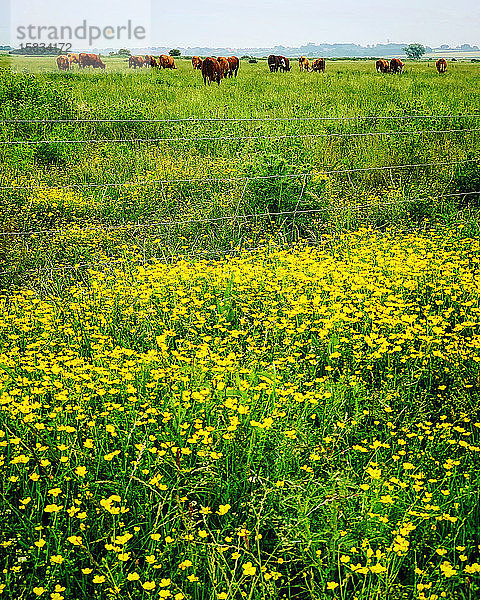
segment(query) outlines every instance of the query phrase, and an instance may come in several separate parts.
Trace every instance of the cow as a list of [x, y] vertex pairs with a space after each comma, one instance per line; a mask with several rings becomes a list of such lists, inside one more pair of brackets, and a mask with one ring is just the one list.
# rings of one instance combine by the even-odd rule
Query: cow
[[213, 82], [217, 82], [219, 86], [222, 76], [222, 71], [220, 66], [216, 58], [208, 57], [203, 60], [202, 69], [202, 74], [205, 85], [209, 85]]
[[71, 63], [70, 62], [69, 57], [64, 55], [59, 55], [56, 60], [58, 68], [61, 71], [68, 71], [70, 68]]
[[130, 56], [129, 59], [129, 68], [134, 68], [132, 69], [141, 68], [145, 65], [145, 61], [144, 57], [140, 56]]
[[70, 63], [70, 67], [74, 66], [72, 65], [75, 64], [80, 65], [79, 56], [79, 54], [69, 54], [68, 56]]
[[311, 66], [311, 70], [317, 72], [325, 72], [325, 59], [323, 58], [318, 58], [313, 61]]
[[384, 73], [388, 73], [390, 69], [390, 64], [388, 60], [382, 59], [380, 59], [376, 61], [376, 71], [379, 72]]
[[99, 55], [95, 54], [79, 53], [79, 67], [84, 68], [91, 66], [95, 69], [95, 68], [105, 69], [105, 65], [101, 59]]
[[436, 67], [439, 74], [445, 73], [447, 69], [447, 63], [445, 59], [443, 58], [441, 58], [436, 61]]
[[311, 70], [309, 61], [305, 56], [301, 56], [299, 59], [299, 68], [301, 72], [305, 71], [309, 71]]
[[175, 63], [173, 57], [168, 55], [160, 55], [158, 58], [158, 65], [160, 68], [169, 69], [176, 69]]
[[404, 65], [402, 61], [399, 59], [393, 58], [390, 62], [390, 72], [393, 73], [402, 73]]
[[157, 67], [158, 65], [156, 60], [154, 56], [148, 55], [146, 55], [145, 58], [145, 66], [150, 67]]
[[202, 64], [203, 62], [201, 58], [197, 56], [193, 56], [195, 57], [192, 57], [192, 65], [194, 70], [201, 70], [202, 68]]
[[279, 56], [279, 69], [284, 72], [288, 72], [291, 70], [289, 60], [287, 57]]
[[272, 72], [277, 72], [279, 68], [279, 57], [275, 55], [269, 55], [268, 58], [268, 65], [271, 73]]
[[230, 68], [229, 62], [228, 61], [226, 57], [222, 57], [218, 56], [216, 60], [217, 60], [220, 70], [221, 74], [221, 78], [227, 77], [226, 76]]
[[228, 76], [231, 77], [235, 76], [236, 78], [238, 73], [239, 65], [239, 60], [236, 56], [232, 56], [227, 58], [227, 60], [229, 64]]

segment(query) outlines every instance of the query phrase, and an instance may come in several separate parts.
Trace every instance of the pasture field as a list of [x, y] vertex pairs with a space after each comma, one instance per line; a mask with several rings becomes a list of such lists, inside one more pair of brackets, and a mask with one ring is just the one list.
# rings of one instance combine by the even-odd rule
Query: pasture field
[[480, 196], [478, 91], [480, 66], [457, 62], [441, 77], [428, 63], [409, 64], [402, 76], [376, 74], [373, 63], [327, 61], [327, 73], [268, 73], [266, 63], [241, 63], [238, 79], [205, 88], [200, 75], [181, 59], [175, 72], [129, 71], [121, 60], [106, 58], [107, 72], [55, 72], [53, 58], [0, 58], [0, 433], [0, 598], [65, 600], [170, 598], [176, 600], [385, 600], [474, 600], [480, 596], [480, 283], [479, 200]]
[[[362, 225], [383, 226], [432, 218], [446, 222], [460, 210], [473, 224], [477, 195], [460, 195], [480, 190], [477, 165], [479, 129], [478, 96], [480, 69], [476, 64], [450, 63], [446, 76], [438, 76], [432, 64], [406, 64], [407, 73], [399, 77], [377, 75], [373, 62], [328, 62], [326, 74], [299, 73], [297, 64], [290, 73], [268, 74], [265, 61], [252, 65], [242, 61], [239, 77], [205, 89], [199, 72], [193, 72], [190, 62], [180, 59], [177, 71], [128, 71], [125, 60], [106, 58], [107, 72], [57, 73], [54, 58], [15, 57], [11, 66], [18, 73], [12, 76], [7, 69], [2, 76], [0, 118], [27, 121], [4, 123], [0, 135], [0, 175], [3, 191], [1, 226], [7, 231], [55, 230], [47, 235], [10, 237], [5, 260], [11, 266], [6, 282], [23, 280], [16, 272], [62, 264], [69, 266], [104, 259], [122, 259], [126, 247], [138, 246], [145, 260], [167, 253], [225, 250], [251, 239], [254, 247], [273, 223], [239, 220], [232, 228], [231, 214], [317, 210], [315, 218], [287, 218], [282, 231], [289, 240], [303, 236], [318, 241], [322, 231]], [[180, 227], [149, 227], [150, 222], [190, 221]], [[226, 217], [214, 227], [191, 221]], [[127, 229], [104, 229], [121, 224]]]

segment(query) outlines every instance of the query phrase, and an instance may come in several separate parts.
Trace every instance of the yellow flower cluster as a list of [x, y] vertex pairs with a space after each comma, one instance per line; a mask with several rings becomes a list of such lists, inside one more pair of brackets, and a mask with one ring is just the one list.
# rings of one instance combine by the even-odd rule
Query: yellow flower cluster
[[387, 583], [417, 572], [418, 593], [427, 594], [431, 582], [447, 593], [461, 578], [475, 579], [480, 570], [474, 532], [480, 425], [478, 398], [480, 350], [479, 240], [410, 234], [400, 237], [360, 231], [326, 248], [267, 251], [216, 262], [185, 262], [112, 272], [91, 272], [87, 284], [71, 286], [61, 296], [45, 298], [25, 289], [0, 299], [0, 470], [4, 487], [0, 512], [7, 516], [0, 540], [5, 562], [3, 584], [10, 598], [39, 564], [49, 577], [32, 583], [33, 594], [59, 594], [71, 573], [106, 596], [182, 598], [197, 596], [205, 590], [222, 598], [260, 594], [275, 599], [289, 578], [314, 582], [318, 597], [348, 584], [360, 594], [367, 578], [377, 597], [384, 597]]

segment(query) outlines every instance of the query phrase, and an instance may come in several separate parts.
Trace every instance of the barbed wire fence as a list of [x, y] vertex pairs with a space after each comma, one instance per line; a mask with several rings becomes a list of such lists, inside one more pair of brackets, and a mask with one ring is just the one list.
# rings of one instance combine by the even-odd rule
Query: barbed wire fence
[[381, 115], [374, 115], [324, 116], [262, 117], [187, 117], [160, 119], [100, 119], [88, 118], [80, 119], [76, 118], [64, 119], [0, 119], [0, 123], [5, 124], [10, 124], [77, 123], [171, 123], [186, 122], [190, 123], [195, 122], [288, 122], [311, 121], [346, 121], [371, 120], [375, 121], [390, 120], [440, 119], [457, 119], [480, 118], [480, 113], [452, 114], [405, 114]]
[[[79, 228], [82, 233], [148, 233], [163, 228], [177, 229], [197, 225], [212, 227], [227, 223], [238, 228], [247, 221], [275, 223], [280, 231], [288, 223], [295, 228], [300, 217], [313, 217], [323, 214], [334, 216], [358, 214], [373, 208], [380, 210], [450, 198], [479, 197], [480, 190], [456, 192], [412, 197], [383, 202], [347, 203], [343, 206], [326, 206], [304, 209], [301, 205], [309, 178], [385, 172], [392, 178], [395, 171], [449, 167], [478, 164], [479, 157], [470, 158], [365, 167], [337, 168], [316, 168], [308, 172], [276, 173], [265, 175], [250, 174], [227, 177], [197, 177], [144, 180], [60, 183], [56, 185], [37, 183], [0, 185], [0, 191], [11, 193], [77, 189], [105, 190], [157, 185], [166, 186], [242, 183], [242, 188], [232, 214], [213, 217], [172, 219], [118, 223], [97, 223]], [[377, 137], [472, 134], [480, 133], [480, 126], [437, 129], [406, 129], [382, 131], [301, 133], [277, 135], [244, 135], [98, 138], [78, 139], [62, 139], [43, 137], [39, 139], [0, 139], [0, 146], [9, 148], [51, 144], [184, 144], [192, 142], [266, 141]], [[478, 119], [480, 114], [451, 115], [375, 115], [299, 117], [199, 118], [155, 119], [12, 119], [0, 120], [4, 125], [93, 124], [103, 123], [156, 124], [207, 122], [215, 124], [219, 122], [337, 122], [360, 121], [380, 123], [389, 120], [448, 119]], [[299, 193], [293, 209], [260, 211], [241, 213], [240, 208], [248, 187], [253, 182], [290, 180], [299, 180]], [[142, 265], [160, 261], [164, 262], [233, 256], [245, 251], [255, 252], [273, 247], [291, 247], [293, 241], [284, 237], [281, 243], [246, 246], [243, 242], [233, 247], [218, 249], [193, 250], [188, 252], [179, 251], [179, 247], [162, 247], [156, 256], [140, 256], [135, 264]], [[30, 269], [21, 267], [1, 270], [0, 277], [27, 276], [99, 268], [132, 267], [132, 257], [127, 258], [106, 258], [96, 261], [79, 261], [72, 264], [42, 264]], [[46, 238], [65, 234], [65, 227], [0, 230], [0, 240], [21, 240], [25, 243], [36, 238]], [[307, 240], [310, 245], [317, 246], [339, 238], [334, 223], [316, 223], [325, 232], [320, 238]]]

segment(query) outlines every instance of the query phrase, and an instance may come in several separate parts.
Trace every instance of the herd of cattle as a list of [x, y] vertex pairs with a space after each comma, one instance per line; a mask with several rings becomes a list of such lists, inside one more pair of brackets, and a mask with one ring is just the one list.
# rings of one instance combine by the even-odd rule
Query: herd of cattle
[[390, 61], [384, 59], [380, 59], [376, 61], [376, 68], [377, 72], [386, 73], [399, 73], [403, 72], [404, 65], [402, 61], [395, 58]]
[[306, 57], [303, 56], [299, 58], [299, 65], [300, 71], [310, 71], [325, 72], [325, 59], [323, 58], [314, 59], [311, 63]]
[[77, 64], [81, 68], [89, 67], [105, 69], [105, 65], [98, 54], [93, 54], [81, 53], [77, 54], [61, 55], [57, 57], [57, 65], [60, 71], [67, 71], [73, 68], [73, 64]]
[[232, 56], [227, 58], [225, 57], [208, 57], [202, 60], [199, 56], [194, 56], [192, 59], [192, 63], [194, 70], [201, 70], [204, 83], [209, 85], [213, 82], [220, 84], [221, 78], [237, 76], [239, 65], [239, 58]]
[[[384, 59], [380, 59], [376, 61], [376, 68], [377, 72], [384, 73], [402, 73], [404, 65], [401, 60], [395, 58], [390, 61]], [[437, 71], [441, 74], [446, 72], [447, 68], [447, 61], [443, 58], [441, 58], [436, 61], [436, 67]]]
[[168, 55], [161, 55], [157, 58], [150, 55], [143, 56], [129, 56], [129, 68], [153, 67], [159, 68], [170, 69], [176, 69], [174, 58]]
[[[201, 70], [203, 78], [205, 84], [219, 83], [223, 78], [237, 76], [239, 65], [239, 59], [233, 56], [229, 57], [208, 57], [203, 59], [195, 55], [192, 59], [193, 70]], [[100, 56], [96, 54], [79, 53], [75, 54], [61, 55], [57, 57], [57, 65], [60, 71], [68, 71], [76, 64], [81, 68], [91, 67], [105, 69], [105, 65]], [[129, 56], [129, 67], [134, 69], [144, 67], [151, 68], [176, 69], [174, 58], [167, 55], [156, 57], [148, 55], [145, 56]], [[380, 73], [403, 73], [404, 64], [400, 59], [394, 58], [389, 61], [384, 59], [377, 59], [376, 64], [376, 70]], [[318, 58], [311, 61], [302, 55], [299, 59], [299, 68], [301, 72], [325, 72], [325, 58]], [[287, 72], [291, 70], [289, 58], [278, 55], [270, 55], [267, 61], [270, 72]], [[447, 61], [443, 58], [439, 58], [436, 63], [437, 73], [445, 73], [447, 69]]]

